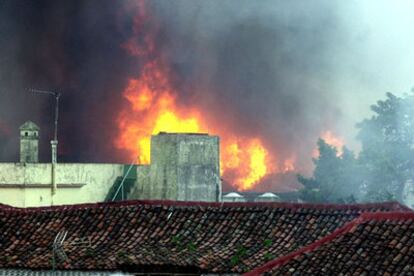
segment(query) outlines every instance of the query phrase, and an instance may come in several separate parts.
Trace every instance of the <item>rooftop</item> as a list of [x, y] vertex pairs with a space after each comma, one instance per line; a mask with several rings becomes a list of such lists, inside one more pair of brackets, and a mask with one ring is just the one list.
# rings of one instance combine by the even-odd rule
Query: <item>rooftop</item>
[[22, 125], [21, 125], [19, 129], [22, 130], [40, 130], [40, 127], [39, 129], [38, 125], [31, 121], [27, 121]]
[[289, 254], [320, 239], [358, 217], [364, 212], [389, 211], [407, 212], [409, 208], [394, 202], [379, 204], [349, 205], [323, 205], [280, 203], [216, 203], [194, 202], [152, 201], [127, 201], [123, 202], [20, 209], [0, 204], [0, 250], [3, 254], [0, 258], [0, 269], [50, 269], [52, 255], [51, 246], [56, 235], [63, 230], [68, 232], [66, 240], [68, 244], [87, 238], [91, 242], [89, 247], [69, 246], [64, 247], [69, 260], [57, 264], [59, 270], [90, 270], [158, 272], [241, 273], [246, 272], [263, 265], [272, 260]]
[[305, 274], [314, 275], [336, 275], [345, 271], [350, 275], [414, 275], [414, 224], [414, 213], [390, 212], [386, 213], [366, 213], [343, 226], [324, 238], [285, 256], [276, 259], [244, 275], [301, 275]]
[[209, 136], [209, 134], [207, 133], [199, 133], [183, 132], [159, 132], [158, 135], [190, 135], [205, 136]]

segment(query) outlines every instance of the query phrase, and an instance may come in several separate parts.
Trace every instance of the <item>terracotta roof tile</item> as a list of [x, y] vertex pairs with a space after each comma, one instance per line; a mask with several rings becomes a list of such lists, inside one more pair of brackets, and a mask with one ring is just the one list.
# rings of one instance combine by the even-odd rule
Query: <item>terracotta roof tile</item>
[[380, 213], [366, 213], [338, 229], [333, 233], [307, 246], [303, 247], [292, 253], [274, 260], [244, 275], [361, 275], [414, 275], [414, 212], [396, 212]]
[[[267, 203], [220, 203], [153, 201], [128, 201], [124, 202], [22, 209], [1, 205], [0, 210], [0, 268], [13, 269], [50, 269], [52, 257], [51, 245], [58, 232], [63, 230], [68, 232], [64, 249], [68, 257], [67, 261], [58, 263], [58, 269], [75, 270], [90, 270], [191, 271], [223, 273], [228, 272], [242, 273], [264, 264], [271, 260], [288, 254], [321, 238], [367, 211], [408, 211], [407, 207], [394, 203], [355, 205], [326, 205]], [[83, 240], [90, 240], [90, 246], [69, 245]], [[394, 264], [405, 260], [396, 254]], [[402, 241], [397, 240], [393, 247], [397, 248]], [[399, 229], [388, 229], [393, 233], [399, 233]]]

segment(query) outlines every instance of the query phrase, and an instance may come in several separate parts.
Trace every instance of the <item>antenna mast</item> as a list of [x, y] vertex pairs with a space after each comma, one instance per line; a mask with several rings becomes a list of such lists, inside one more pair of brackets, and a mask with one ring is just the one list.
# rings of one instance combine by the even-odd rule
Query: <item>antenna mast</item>
[[57, 137], [59, 109], [59, 99], [61, 95], [59, 92], [48, 91], [35, 89], [30, 89], [31, 92], [41, 94], [46, 94], [51, 95], [55, 97], [55, 105], [54, 124], [54, 138], [51, 142], [52, 146], [52, 163], [57, 163], [57, 147], [58, 141]]
[[49, 143], [51, 143], [52, 163], [52, 194], [53, 196], [56, 192], [57, 187], [55, 179], [55, 169], [57, 162], [57, 149], [58, 141], [57, 137], [59, 109], [59, 99], [61, 95], [59, 92], [48, 91], [44, 90], [32, 89], [28, 90], [34, 93], [51, 95], [55, 97], [55, 104], [54, 125], [54, 135], [53, 140]]
[[82, 238], [78, 241], [74, 240], [70, 242], [65, 241], [66, 237], [67, 237], [68, 231], [60, 231], [55, 237], [54, 241], [52, 245], [52, 268], [55, 272], [57, 265], [58, 258], [61, 261], [67, 261], [68, 257], [64, 250], [65, 247], [69, 248], [74, 247], [86, 247], [91, 248], [91, 242], [90, 238]]

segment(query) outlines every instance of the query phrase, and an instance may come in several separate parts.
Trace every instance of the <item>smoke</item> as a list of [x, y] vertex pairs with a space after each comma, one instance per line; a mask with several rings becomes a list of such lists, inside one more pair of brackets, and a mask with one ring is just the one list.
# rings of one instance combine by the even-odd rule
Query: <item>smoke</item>
[[[390, 90], [397, 94], [407, 90], [412, 83], [409, 65], [413, 66], [413, 61], [398, 65], [399, 52], [411, 57], [414, 53], [407, 23], [409, 17], [403, 7], [386, 9], [390, 6], [385, 3], [382, 9], [374, 2], [361, 4], [356, 2], [318, 1], [309, 3], [301, 1], [237, 1], [237, 8], [235, 2], [198, 1], [180, 1], [170, 5], [160, 0], [154, 4], [164, 30], [164, 53], [182, 82], [179, 90], [184, 96], [179, 100], [194, 102], [215, 114], [222, 114], [219, 119], [231, 121], [246, 133], [260, 133], [283, 159], [296, 155], [298, 168], [302, 170], [309, 168], [310, 157], [318, 136], [328, 130], [344, 139], [351, 148], [357, 149], [354, 124], [369, 115], [369, 106]], [[401, 40], [412, 47], [398, 45]], [[409, 3], [404, 1], [405, 9]]]
[[[180, 0], [176, 1], [146, 1], [150, 14], [157, 30], [157, 52], [173, 73], [173, 82], [180, 94], [179, 104], [200, 106], [209, 121], [224, 120], [243, 133], [264, 137], [266, 143], [281, 159], [296, 158], [296, 167], [302, 171], [311, 169], [311, 155], [318, 137], [327, 130], [345, 139], [345, 143], [356, 149], [354, 124], [369, 115], [369, 105], [384, 96], [385, 91], [402, 92], [412, 87], [411, 72], [413, 58], [397, 58], [403, 54], [407, 57], [414, 57], [412, 47], [395, 46], [403, 43], [412, 45], [408, 27], [413, 23], [407, 10], [408, 1], [400, 8], [386, 9], [391, 5], [384, 2], [381, 9], [376, 1], [280, 1], [276, 0], [262, 1], [201, 1]], [[2, 140], [1, 160], [9, 160], [18, 156], [17, 129], [28, 118], [40, 124], [42, 131], [41, 158], [48, 161], [49, 141], [52, 134], [53, 99], [30, 95], [26, 89], [30, 87], [62, 91], [62, 97], [59, 147], [62, 161], [95, 161], [106, 162], [123, 161], [123, 153], [115, 150], [112, 143], [117, 132], [115, 120], [124, 100], [121, 94], [129, 77], [139, 75], [140, 62], [128, 54], [123, 47], [133, 31], [133, 19], [138, 13], [137, 1], [125, 1], [117, 3], [110, 1], [0, 1], [0, 52], [0, 118], [13, 133]]]
[[129, 70], [133, 65], [129, 62], [129, 58], [119, 46], [126, 38], [116, 19], [117, 15], [111, 1], [37, 1], [0, 1], [0, 32], [2, 38], [0, 42], [0, 119], [13, 131], [8, 139], [10, 143], [2, 144], [5, 153], [0, 156], [3, 161], [17, 160], [18, 144], [18, 127], [29, 119], [37, 123], [41, 128], [40, 159], [45, 162], [50, 160], [49, 151], [53, 130], [54, 102], [53, 97], [31, 94], [27, 88], [34, 88], [61, 92], [59, 135], [59, 152], [61, 161], [116, 161], [116, 155], [110, 142], [115, 130], [114, 119], [119, 108], [120, 94]]
[[335, 64], [330, 61], [334, 50], [333, 45], [341, 44], [342, 37], [338, 31], [342, 28], [336, 3], [321, 1], [318, 5], [295, 2], [289, 4], [284, 1], [262, 1], [258, 3], [250, 1], [239, 1], [237, 9], [234, 2], [219, 3], [214, 1], [197, 2], [183, 1], [169, 5], [162, 1], [155, 4], [155, 8], [162, 21], [160, 25], [166, 26], [163, 52], [181, 81], [179, 90], [184, 96], [179, 98], [185, 104], [190, 102], [211, 111], [212, 114], [222, 114], [219, 119], [232, 121], [232, 125], [238, 126], [240, 132], [248, 134], [256, 133], [267, 138], [267, 142], [284, 160], [296, 155], [303, 168], [309, 163], [309, 158], [317, 137], [326, 129], [330, 129], [342, 114], [340, 109], [334, 101], [335, 95], [331, 88], [330, 75], [335, 69]]

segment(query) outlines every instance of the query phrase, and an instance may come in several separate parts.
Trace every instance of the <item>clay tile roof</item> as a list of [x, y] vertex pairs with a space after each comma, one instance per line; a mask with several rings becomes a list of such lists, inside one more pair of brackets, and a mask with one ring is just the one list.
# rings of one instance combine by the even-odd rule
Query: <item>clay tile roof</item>
[[324, 238], [285, 256], [276, 259], [244, 275], [414, 275], [414, 212], [396, 212], [380, 213], [366, 213], [343, 226]]
[[[56, 236], [61, 231], [68, 231], [64, 246], [68, 259], [57, 266], [59, 270], [160, 271], [197, 271], [201, 273], [243, 273], [260, 266], [271, 260], [283, 256], [326, 236], [366, 211], [406, 211], [410, 209], [396, 203], [353, 205], [322, 205], [283, 203], [215, 203], [193, 202], [151, 201], [127, 201], [121, 202], [23, 209], [0, 205], [0, 269], [50, 269], [52, 257], [51, 247]], [[79, 241], [87, 241], [87, 246], [78, 245]]]

